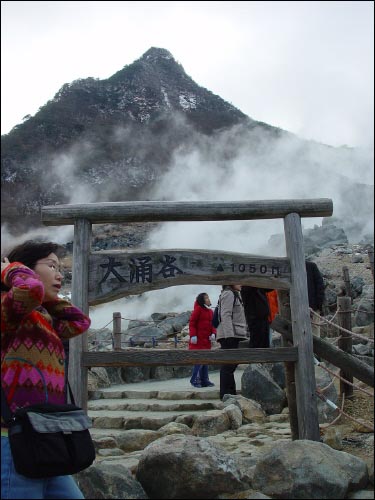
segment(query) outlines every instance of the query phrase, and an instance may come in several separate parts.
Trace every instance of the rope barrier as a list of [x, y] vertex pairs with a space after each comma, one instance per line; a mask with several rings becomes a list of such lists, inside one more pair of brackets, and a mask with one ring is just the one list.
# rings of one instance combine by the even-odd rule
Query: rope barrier
[[105, 325], [101, 328], [99, 328], [99, 330], [102, 329], [106, 328], [107, 326], [113, 322], [113, 319], [110, 321]]
[[[338, 410], [340, 414], [339, 416], [341, 417], [343, 415], [353, 421], [360, 425], [362, 425], [368, 429], [372, 432], [374, 432], [374, 426], [368, 425], [368, 422], [362, 422], [353, 417], [345, 412], [336, 405], [329, 399], [317, 389], [316, 391], [316, 395], [330, 407], [334, 409], [334, 410]], [[334, 419], [337, 421], [338, 419], [339, 418]], [[332, 426], [332, 421], [331, 424]]]
[[331, 370], [323, 365], [314, 357], [314, 361], [315, 365], [319, 366], [334, 376], [338, 378], [347, 384], [372, 397], [374, 397], [374, 395], [362, 388], [353, 383], [350, 382], [341, 376]]
[[374, 342], [374, 338], [364, 336], [351, 331], [344, 328], [332, 322], [332, 320], [328, 320], [318, 314], [312, 309], [310, 307], [310, 312], [315, 315], [319, 317], [322, 321], [327, 323], [342, 331], [350, 334], [355, 337], [371, 342]]
[[147, 320], [135, 319], [125, 318], [121, 317], [121, 319], [131, 321], [139, 321], [143, 323], [157, 323], [153, 320]]
[[[366, 422], [358, 420], [348, 414], [341, 409], [334, 403], [321, 393], [320, 392], [318, 388], [316, 391], [316, 395], [330, 407], [334, 409], [339, 411], [339, 417], [344, 416], [357, 423], [365, 427], [371, 431], [372, 432], [374, 432], [374, 427], [370, 425]], [[337, 418], [334, 420], [336, 421], [339, 419]], [[329, 425], [332, 425], [333, 421], [332, 423]]]
[[342, 394], [341, 410], [336, 418], [326, 426], [326, 428], [332, 425], [333, 425], [341, 418], [344, 407], [345, 399], [345, 393]]

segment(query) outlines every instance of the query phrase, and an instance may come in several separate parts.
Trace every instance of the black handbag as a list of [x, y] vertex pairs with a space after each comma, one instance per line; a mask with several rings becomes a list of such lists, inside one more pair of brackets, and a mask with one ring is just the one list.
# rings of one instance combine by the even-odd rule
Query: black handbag
[[75, 405], [73, 394], [68, 383], [72, 404], [58, 405], [45, 403], [33, 405], [18, 409], [12, 414], [9, 407], [2, 387], [2, 415], [4, 420], [9, 427], [8, 435], [15, 468], [18, 473], [30, 478], [44, 478], [56, 476], [74, 474], [90, 466], [95, 461], [95, 449], [88, 429], [92, 426], [91, 420], [81, 408]]

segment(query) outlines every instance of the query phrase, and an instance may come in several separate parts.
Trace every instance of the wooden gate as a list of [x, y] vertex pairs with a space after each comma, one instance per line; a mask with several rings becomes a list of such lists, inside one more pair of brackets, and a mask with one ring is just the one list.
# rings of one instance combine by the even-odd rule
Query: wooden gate
[[[301, 217], [323, 217], [332, 215], [333, 205], [331, 199], [294, 199], [226, 202], [176, 202], [166, 201], [95, 203], [85, 204], [46, 206], [42, 208], [42, 222], [48, 226], [74, 225], [72, 302], [88, 314], [90, 306], [110, 301], [128, 295], [132, 295], [166, 287], [187, 284], [215, 284], [219, 285], [238, 283], [254, 286], [289, 291], [293, 339], [293, 347], [254, 349], [178, 351], [126, 349], [114, 352], [87, 352], [87, 333], [71, 341], [69, 371], [69, 380], [78, 403], [87, 410], [87, 369], [94, 366], [183, 365], [282, 362], [294, 364], [296, 409], [298, 420], [298, 439], [320, 440], [313, 356], [313, 347], [309, 309]], [[173, 249], [136, 251], [91, 251], [91, 224], [175, 221], [213, 221], [269, 219], [283, 218], [287, 257], [274, 258], [231, 252]]]

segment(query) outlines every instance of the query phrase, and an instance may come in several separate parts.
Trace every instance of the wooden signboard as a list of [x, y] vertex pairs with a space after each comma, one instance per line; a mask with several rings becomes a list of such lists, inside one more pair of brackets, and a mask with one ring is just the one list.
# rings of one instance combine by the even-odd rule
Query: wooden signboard
[[90, 253], [89, 261], [88, 299], [91, 306], [117, 299], [124, 296], [138, 294], [149, 291], [173, 286], [191, 284], [209, 284], [213, 285], [234, 284], [246, 284], [266, 288], [288, 289], [290, 285], [290, 264], [288, 258], [276, 258], [231, 252], [196, 250], [169, 249], [167, 250], [146, 250], [135, 252], [114, 251]]

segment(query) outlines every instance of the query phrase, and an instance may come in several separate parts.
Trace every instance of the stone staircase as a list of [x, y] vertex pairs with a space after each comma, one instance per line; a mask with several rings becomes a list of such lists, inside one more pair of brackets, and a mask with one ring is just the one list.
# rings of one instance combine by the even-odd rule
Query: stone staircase
[[219, 391], [217, 386], [197, 389], [190, 386], [185, 380], [179, 380], [136, 383], [96, 390], [94, 399], [88, 401], [88, 414], [94, 424], [90, 431], [97, 451], [97, 461], [114, 461], [122, 463], [134, 471], [138, 463], [139, 457], [143, 449], [151, 442], [165, 435], [163, 427], [173, 422], [185, 424], [189, 424], [194, 417], [209, 410], [220, 409], [224, 406], [219, 397]]
[[[219, 399], [219, 371], [210, 373], [210, 380], [215, 383], [215, 387], [201, 388], [192, 388], [188, 379], [150, 380], [142, 382], [124, 384], [96, 390], [90, 395], [96, 397], [88, 401], [88, 414], [94, 423], [90, 431], [97, 451], [96, 462], [119, 463], [135, 473], [143, 449], [153, 441], [167, 435], [175, 433], [192, 434], [191, 428], [195, 418], [212, 410], [222, 410], [226, 405]], [[263, 422], [255, 422], [244, 425], [239, 429], [208, 436], [209, 440], [221, 445], [229, 452], [245, 461], [247, 467], [254, 464], [257, 456], [267, 444], [272, 445], [273, 441], [282, 438], [290, 439], [290, 429], [288, 415], [283, 413], [279, 415], [271, 415]], [[236, 370], [235, 375], [238, 394], [245, 365], [240, 365]]]
[[110, 429], [138, 429], [157, 430], [168, 423], [183, 415], [193, 415], [209, 410], [222, 408], [222, 404], [219, 398], [219, 391], [195, 392], [188, 392], [152, 391], [147, 392], [127, 391], [119, 391], [115, 389], [99, 391], [102, 399], [91, 400], [88, 404], [88, 414], [93, 419], [93, 428]]

